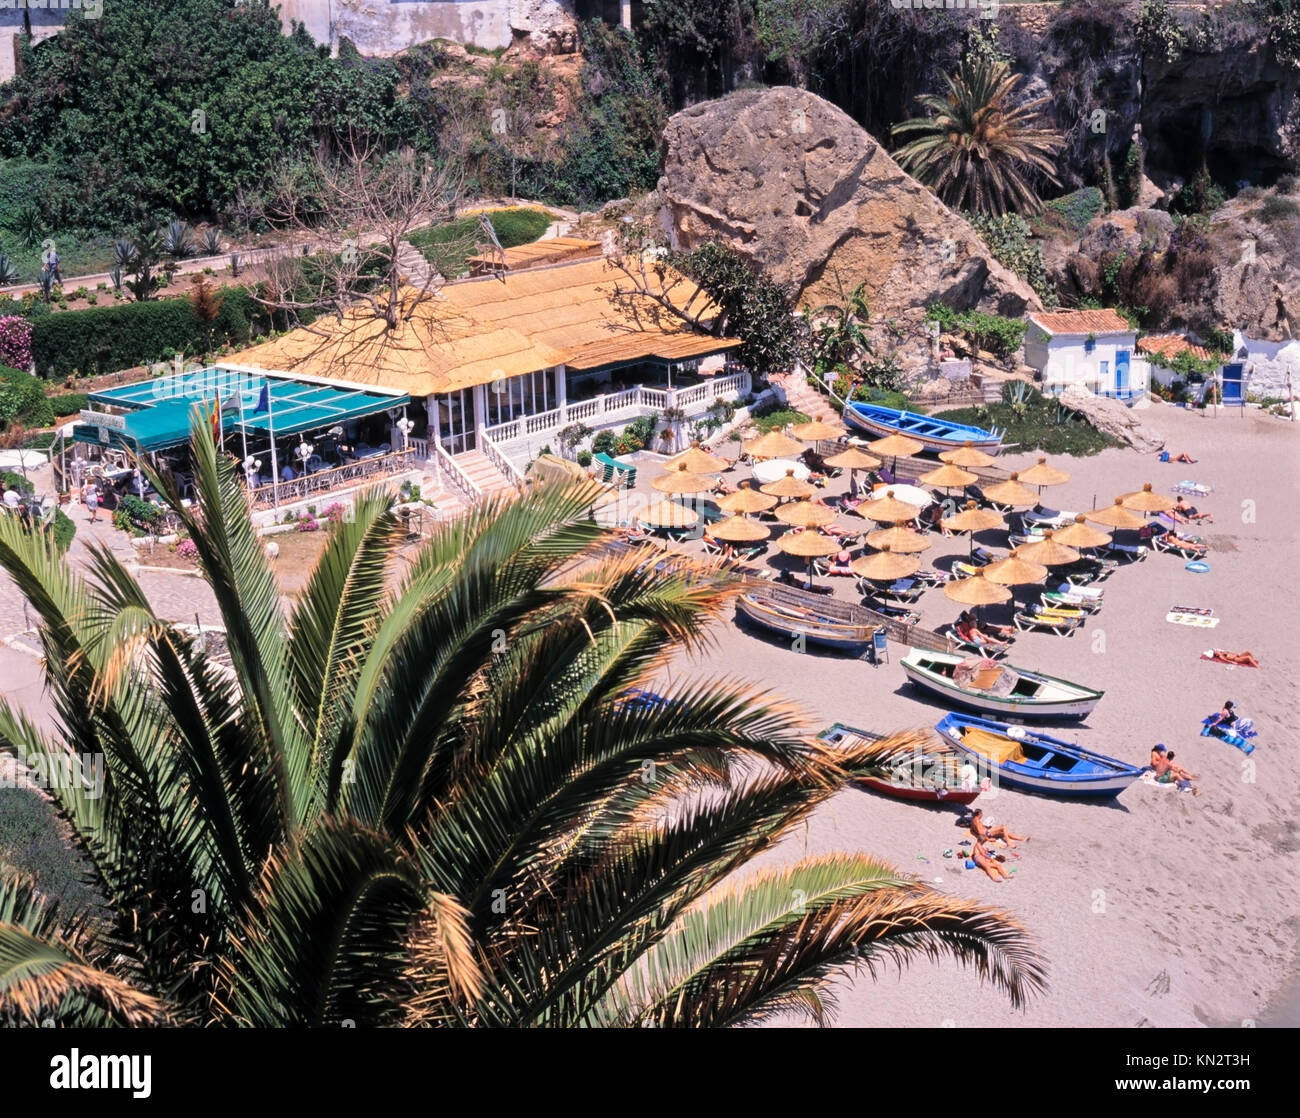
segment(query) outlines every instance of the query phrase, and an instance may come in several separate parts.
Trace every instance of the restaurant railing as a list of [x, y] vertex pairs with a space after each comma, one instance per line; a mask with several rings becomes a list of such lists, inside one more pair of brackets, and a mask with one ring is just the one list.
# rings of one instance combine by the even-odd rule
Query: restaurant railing
[[482, 491], [437, 439], [430, 441], [429, 445], [434, 452], [433, 459], [437, 464], [441, 473], [452, 487], [460, 491], [471, 505], [477, 503], [483, 496]]
[[279, 505], [294, 503], [319, 494], [411, 470], [414, 463], [414, 452], [409, 449], [347, 463], [340, 467], [317, 471], [302, 477], [259, 486], [249, 491], [249, 498], [253, 507], [275, 507], [277, 500]]
[[483, 433], [494, 442], [506, 443], [542, 433], [559, 430], [573, 423], [599, 421], [602, 417], [634, 409], [645, 411], [661, 411], [671, 407], [687, 410], [710, 404], [717, 398], [734, 398], [750, 392], [752, 384], [750, 374], [741, 368], [732, 373], [717, 377], [710, 381], [682, 389], [655, 389], [640, 386], [594, 397], [487, 427]]
[[485, 455], [512, 484], [519, 485], [524, 484], [525, 475], [496, 444], [488, 435], [484, 434], [478, 438], [479, 448]]

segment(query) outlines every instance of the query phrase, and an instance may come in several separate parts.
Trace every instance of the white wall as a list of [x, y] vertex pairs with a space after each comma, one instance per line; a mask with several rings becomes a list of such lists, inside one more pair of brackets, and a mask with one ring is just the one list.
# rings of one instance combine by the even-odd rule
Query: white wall
[[[1098, 387], [1106, 391], [1114, 391], [1116, 354], [1125, 349], [1130, 355], [1128, 387], [1132, 390], [1146, 389], [1149, 373], [1145, 359], [1135, 349], [1136, 334], [1098, 334], [1092, 352], [1085, 351], [1085, 338], [1057, 337], [1045, 343], [1027, 337], [1025, 348], [1026, 363], [1041, 371], [1044, 386], [1062, 386], [1072, 383]], [[1104, 379], [1099, 380], [1100, 365], [1104, 360], [1107, 372]]]
[[[1291, 339], [1275, 342], [1247, 338], [1239, 331], [1234, 331], [1234, 361], [1244, 364], [1245, 391], [1249, 394], [1261, 397], [1288, 398], [1293, 390], [1300, 390], [1300, 341]], [[1248, 353], [1243, 357], [1240, 352], [1244, 347]], [[1292, 383], [1288, 387], [1288, 374]]]

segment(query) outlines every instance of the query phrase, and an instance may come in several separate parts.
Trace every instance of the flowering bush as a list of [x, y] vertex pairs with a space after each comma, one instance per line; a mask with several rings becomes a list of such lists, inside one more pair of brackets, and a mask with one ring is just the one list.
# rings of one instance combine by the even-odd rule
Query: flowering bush
[[319, 530], [320, 525], [316, 518], [309, 513], [305, 513], [297, 520], [297, 531], [302, 532], [313, 532]]
[[192, 539], [184, 539], [176, 546], [176, 555], [180, 558], [188, 560], [198, 559], [198, 551], [197, 547]]
[[343, 520], [346, 511], [345, 506], [338, 502], [334, 502], [324, 508], [322, 515], [331, 525], [339, 523]]
[[0, 364], [23, 371], [29, 370], [32, 362], [32, 325], [27, 319], [16, 315], [0, 317]]

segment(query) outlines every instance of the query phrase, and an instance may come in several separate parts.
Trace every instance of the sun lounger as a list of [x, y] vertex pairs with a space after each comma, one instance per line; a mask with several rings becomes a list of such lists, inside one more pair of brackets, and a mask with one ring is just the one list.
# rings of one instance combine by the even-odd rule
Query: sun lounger
[[959, 578], [965, 578], [974, 577], [983, 567], [962, 561], [954, 561], [952, 565], [952, 571], [954, 575]]
[[974, 561], [982, 565], [988, 565], [1008, 557], [1007, 556], [990, 550], [982, 546], [976, 546], [972, 553]]
[[1104, 581], [1120, 566], [1118, 560], [1106, 559], [1085, 554], [1076, 563], [1056, 569], [1059, 574], [1076, 584], [1093, 584]]
[[931, 569], [924, 569], [916, 572], [913, 577], [916, 581], [928, 587], [935, 587], [943, 585], [949, 580], [950, 576], [948, 572]]
[[[1005, 648], [966, 640], [957, 634], [955, 623], [951, 623], [936, 630], [937, 634], [951, 639], [958, 649], [992, 658], [1000, 658], [1005, 656], [1009, 650]], [[1014, 640], [1014, 636], [1008, 636], [1004, 638], [1009, 644]]]
[[1173, 553], [1187, 560], [1199, 560], [1205, 558], [1207, 551], [1206, 545], [1202, 542], [1186, 540], [1181, 542], [1175, 542], [1165, 535], [1156, 535], [1151, 538], [1151, 545], [1154, 550], [1164, 553]]
[[869, 598], [866, 603], [870, 608], [902, 624], [909, 625], [915, 625], [921, 621], [922, 615], [919, 611], [910, 609], [902, 605], [892, 604]]
[[1041, 605], [1050, 609], [1075, 609], [1090, 613], [1098, 612], [1102, 604], [1101, 599], [1074, 593], [1064, 593], [1057, 591], [1045, 591], [1040, 596]]
[[1068, 578], [1063, 582], [1050, 588], [1061, 594], [1082, 596], [1094, 599], [1099, 602], [1104, 598], [1104, 590], [1097, 587], [1087, 586], [1074, 582]]
[[1014, 619], [1017, 628], [1023, 631], [1038, 630], [1049, 631], [1059, 636], [1069, 636], [1082, 626], [1083, 621], [1082, 616], [1072, 616], [1066, 613], [1032, 604], [1027, 611], [1017, 611]]
[[1145, 560], [1147, 553], [1147, 549], [1136, 544], [1120, 544], [1113, 541], [1103, 548], [1106, 553], [1118, 560], [1129, 562], [1139, 562]]
[[859, 587], [866, 596], [889, 602], [909, 604], [915, 603], [927, 587], [910, 578], [897, 580], [889, 584], [882, 584], [865, 579], [859, 580]]

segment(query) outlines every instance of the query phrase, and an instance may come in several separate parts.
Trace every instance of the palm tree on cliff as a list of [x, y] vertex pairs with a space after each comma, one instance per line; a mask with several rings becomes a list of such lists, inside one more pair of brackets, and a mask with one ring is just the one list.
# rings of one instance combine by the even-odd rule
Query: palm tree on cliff
[[1018, 80], [1005, 62], [967, 58], [956, 76], [944, 76], [947, 94], [917, 97], [926, 114], [894, 126], [893, 136], [916, 136], [894, 154], [899, 164], [929, 186], [951, 207], [986, 215], [1002, 214], [1010, 210], [1036, 210], [1041, 204], [1029, 180], [1036, 173], [1056, 184], [1052, 155], [1064, 145], [1058, 133], [1037, 123], [1039, 111], [1049, 100], [1046, 96], [1016, 105], [1013, 99]]
[[0, 1023], [242, 1025], [722, 1026], [784, 1009], [825, 1017], [828, 983], [837, 970], [952, 956], [1022, 1003], [1043, 985], [1042, 966], [1010, 916], [942, 894], [863, 854], [814, 856], [748, 873], [745, 865], [858, 776], [882, 772], [917, 744], [910, 735], [833, 754], [810, 737], [797, 709], [754, 686], [697, 677], [652, 697], [640, 690], [676, 652], [700, 646], [736, 588], [712, 567], [657, 565], [601, 550], [608, 535], [590, 519], [593, 486], [544, 486], [440, 526], [420, 551], [397, 562], [402, 532], [384, 492], [363, 494], [350, 519], [334, 527], [302, 593], [285, 609], [235, 474], [200, 419], [191, 432], [198, 500], [191, 508], [161, 475], [152, 478], [192, 537], [223, 618], [229, 664], [215, 663], [190, 633], [156, 615], [135, 579], [108, 549], [95, 549], [83, 574], [11, 517], [0, 517], [0, 563], [37, 614], [57, 732], [51, 734], [0, 698], [0, 748], [34, 771], [67, 773], [49, 792], [87, 858], [107, 908], [65, 914], [27, 878], [0, 876]]

